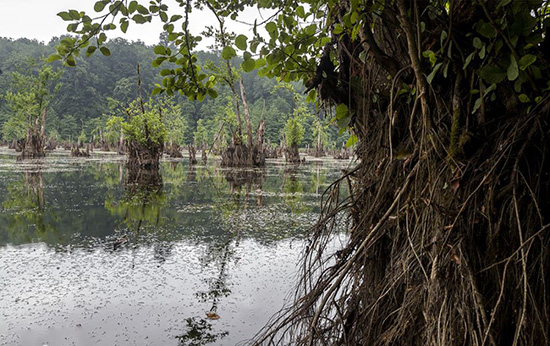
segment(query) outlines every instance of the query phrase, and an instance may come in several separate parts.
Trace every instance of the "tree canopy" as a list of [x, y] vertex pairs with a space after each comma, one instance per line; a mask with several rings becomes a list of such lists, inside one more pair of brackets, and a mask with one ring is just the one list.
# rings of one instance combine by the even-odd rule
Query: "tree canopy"
[[[152, 67], [151, 63], [156, 57], [152, 46], [147, 46], [140, 42], [130, 42], [116, 37], [105, 44], [113, 54], [108, 59], [98, 55], [77, 58], [77, 67], [65, 69], [56, 61], [51, 67], [59, 76], [57, 81], [58, 87], [48, 107], [48, 118], [46, 124], [46, 132], [49, 137], [59, 141], [75, 140], [84, 132], [88, 141], [98, 140], [99, 132], [108, 133], [107, 122], [110, 116], [126, 117], [125, 109], [138, 97], [136, 65], [140, 64], [140, 74], [142, 81], [142, 96], [147, 103], [156, 83], [161, 83], [160, 69]], [[0, 128], [7, 124], [1, 139], [10, 141], [23, 135], [24, 129], [14, 132], [15, 110], [8, 106], [7, 93], [14, 90], [15, 83], [14, 74], [25, 75], [31, 70], [35, 72], [47, 65], [42, 60], [49, 55], [60, 40], [55, 38], [47, 44], [25, 39], [15, 40], [0, 38], [0, 82], [3, 92], [0, 98]], [[219, 129], [221, 116], [232, 112], [227, 99], [230, 95], [229, 88], [220, 86], [217, 91], [219, 95], [214, 99], [209, 97], [201, 102], [175, 95], [169, 97], [174, 106], [164, 119], [171, 124], [167, 133], [167, 142], [185, 145], [193, 142], [198, 120], [202, 118], [207, 131], [207, 144], [211, 145]], [[251, 109], [252, 124], [255, 128], [262, 116], [268, 125], [265, 134], [267, 140], [273, 143], [280, 143], [285, 123], [292, 115], [297, 105], [295, 95], [273, 78], [262, 78], [255, 71], [241, 74]], [[198, 64], [209, 66], [220, 63], [219, 52], [208, 52], [198, 51], [196, 55]], [[329, 120], [322, 117], [321, 122], [326, 123], [329, 146], [338, 146], [346, 139], [344, 134], [340, 140], [336, 127], [329, 126]], [[312, 144], [315, 136], [313, 131], [306, 131], [303, 145]], [[305, 124], [307, 129], [315, 118], [309, 118]], [[298, 91], [305, 90], [300, 85], [294, 84]], [[111, 144], [119, 137], [111, 136]], [[235, 58], [235, 65], [240, 61]]]

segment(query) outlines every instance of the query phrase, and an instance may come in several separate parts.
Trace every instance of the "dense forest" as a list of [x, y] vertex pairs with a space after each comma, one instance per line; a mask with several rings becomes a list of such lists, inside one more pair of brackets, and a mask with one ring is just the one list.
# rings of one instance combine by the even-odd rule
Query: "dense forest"
[[[111, 56], [93, 55], [89, 57], [78, 57], [76, 66], [72, 68], [62, 67], [60, 62], [46, 63], [46, 58], [54, 52], [61, 39], [55, 38], [46, 44], [35, 40], [0, 38], [0, 88], [3, 92], [0, 96], [0, 138], [5, 142], [25, 137], [26, 127], [16, 121], [14, 107], [10, 107], [7, 94], [19, 92], [15, 79], [28, 79], [49, 65], [53, 66], [52, 75], [48, 84], [49, 104], [47, 108], [46, 135], [59, 142], [87, 142], [98, 141], [101, 132], [111, 142], [117, 142], [116, 119], [126, 118], [127, 110], [139, 95], [137, 66], [140, 65], [141, 93], [145, 102], [149, 102], [153, 88], [162, 81], [159, 69], [152, 66], [152, 62], [156, 57], [152, 47], [140, 42], [130, 42], [122, 38], [115, 38], [107, 44]], [[339, 136], [338, 129], [331, 125], [323, 110], [305, 102], [304, 87], [298, 83], [280, 83], [274, 78], [260, 78], [255, 71], [241, 74], [250, 107], [252, 127], [256, 128], [261, 118], [266, 122], [265, 141], [278, 145], [282, 140], [286, 122], [298, 118], [302, 132], [300, 145], [312, 147], [320, 128], [323, 145], [327, 148], [339, 148], [347, 139], [346, 135]], [[200, 102], [184, 96], [158, 97], [156, 103], [162, 103], [165, 113], [166, 141], [180, 146], [195, 143], [200, 147], [203, 143], [210, 147], [216, 138], [220, 137], [220, 126], [234, 117], [232, 99], [228, 87], [221, 86], [218, 98], [207, 98]], [[217, 66], [220, 62], [219, 51], [206, 52], [202, 51], [195, 54], [201, 65]], [[236, 58], [233, 63], [236, 70], [242, 61]]]

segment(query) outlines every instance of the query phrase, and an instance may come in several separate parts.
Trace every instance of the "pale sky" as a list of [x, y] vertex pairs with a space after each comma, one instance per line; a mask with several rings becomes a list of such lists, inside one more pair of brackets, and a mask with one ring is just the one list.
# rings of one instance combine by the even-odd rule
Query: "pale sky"
[[[58, 12], [65, 11], [72, 9], [84, 11], [93, 18], [94, 16], [93, 6], [97, 0], [0, 0], [0, 37], [5, 37], [17, 39], [23, 37], [48, 43], [52, 37], [66, 34], [67, 23], [57, 16]], [[154, 17], [153, 23], [139, 25], [131, 22], [126, 35], [119, 31], [109, 32], [109, 39], [119, 36], [131, 40], [140, 40], [150, 45], [157, 43], [162, 27], [161, 21]], [[201, 13], [194, 10], [190, 17], [190, 24], [191, 32], [196, 35], [202, 31], [205, 25], [217, 25], [215, 18], [211, 13]], [[228, 24], [229, 28], [236, 32], [246, 34], [251, 32], [251, 27], [235, 24]], [[257, 10], [250, 9], [245, 12], [243, 20], [253, 22], [255, 17], [259, 17]], [[180, 8], [175, 5], [170, 6], [171, 2], [167, 0], [166, 4], [170, 7], [170, 13], [175, 14]], [[147, 5], [149, 1], [141, 0], [142, 4]], [[207, 43], [198, 48], [206, 48]]]

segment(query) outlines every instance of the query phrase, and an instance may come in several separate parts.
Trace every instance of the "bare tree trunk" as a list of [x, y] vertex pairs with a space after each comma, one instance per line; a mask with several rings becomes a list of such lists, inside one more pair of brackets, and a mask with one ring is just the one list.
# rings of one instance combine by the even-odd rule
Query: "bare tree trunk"
[[247, 146], [249, 150], [249, 154], [248, 157], [249, 163], [253, 163], [252, 137], [252, 133], [249, 108], [242, 78], [241, 78], [239, 82], [241, 94], [242, 102], [243, 102], [244, 116], [247, 128]]
[[196, 150], [195, 148], [191, 143], [188, 147], [189, 163], [191, 165], [193, 165], [197, 163], [196, 156]]

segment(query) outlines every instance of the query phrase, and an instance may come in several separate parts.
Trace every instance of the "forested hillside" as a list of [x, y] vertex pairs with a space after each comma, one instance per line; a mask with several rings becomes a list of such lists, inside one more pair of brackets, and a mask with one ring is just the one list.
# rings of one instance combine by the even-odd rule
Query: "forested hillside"
[[[46, 132], [49, 137], [62, 141], [75, 141], [79, 138], [88, 141], [98, 138], [100, 131], [108, 135], [108, 120], [113, 116], [125, 117], [127, 108], [137, 98], [139, 93], [137, 67], [139, 63], [143, 98], [147, 102], [156, 83], [161, 83], [160, 69], [152, 67], [152, 62], [156, 57], [152, 46], [148, 46], [141, 42], [132, 42], [119, 38], [111, 40], [107, 46], [110, 53], [108, 57], [98, 54], [87, 57], [78, 57], [76, 66], [71, 68], [64, 67], [58, 62], [46, 63], [45, 59], [55, 51], [54, 47], [60, 42], [58, 37], [45, 44], [36, 40], [0, 38], [0, 139], [7, 141], [24, 137], [24, 129], [14, 121], [14, 111], [8, 102], [7, 93], [18, 93], [14, 73], [23, 79], [38, 75], [38, 71], [50, 64], [58, 73], [47, 87], [51, 99], [47, 111]], [[314, 106], [305, 102], [304, 89], [300, 84], [279, 83], [274, 79], [259, 77], [255, 72], [245, 73], [240, 70], [250, 106], [252, 123], [255, 128], [262, 117], [266, 122], [266, 140], [276, 144], [281, 142], [286, 122], [298, 112], [304, 113], [299, 118], [304, 131], [302, 146], [312, 146], [320, 127], [325, 147], [340, 147], [347, 137], [338, 138], [338, 131], [325, 117], [323, 111], [316, 110]], [[185, 145], [193, 142], [211, 144], [218, 135], [221, 125], [230, 119], [233, 112], [232, 97], [227, 87], [220, 86], [218, 98], [207, 98], [201, 102], [190, 100], [186, 96], [162, 97], [162, 103], [170, 108], [172, 119], [168, 126], [167, 140], [178, 145]], [[202, 66], [207, 60], [212, 62], [211, 66], [218, 66], [220, 61], [218, 52], [200, 52], [195, 55]], [[234, 68], [238, 69], [241, 61], [234, 59]]]

